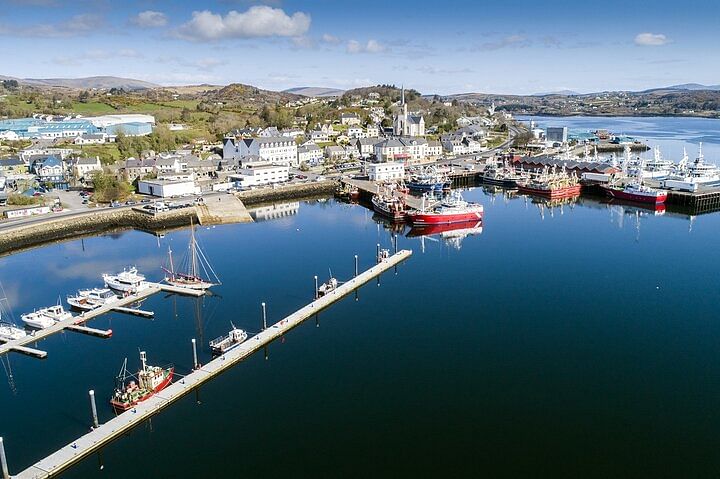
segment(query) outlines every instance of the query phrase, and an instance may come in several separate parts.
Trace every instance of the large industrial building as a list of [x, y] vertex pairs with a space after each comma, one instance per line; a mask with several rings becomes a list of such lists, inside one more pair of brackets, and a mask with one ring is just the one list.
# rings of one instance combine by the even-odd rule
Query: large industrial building
[[25, 139], [37, 138], [42, 139], [75, 138], [82, 135], [104, 133], [110, 138], [114, 138], [120, 132], [128, 136], [143, 136], [152, 133], [156, 118], [150, 115], [128, 114], [121, 115], [109, 115], [94, 117], [41, 117], [0, 120], [0, 134], [10, 132], [16, 134], [18, 138]]

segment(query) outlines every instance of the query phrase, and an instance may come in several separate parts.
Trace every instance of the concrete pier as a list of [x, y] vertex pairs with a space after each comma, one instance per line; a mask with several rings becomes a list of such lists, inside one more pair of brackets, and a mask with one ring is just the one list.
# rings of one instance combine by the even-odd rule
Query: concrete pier
[[252, 222], [253, 220], [242, 201], [233, 195], [228, 195], [213, 197], [204, 202], [196, 206], [198, 219], [201, 225], [211, 225], [235, 223]]
[[352, 292], [361, 286], [410, 257], [413, 251], [401, 250], [343, 284], [325, 296], [320, 297], [283, 319], [250, 338], [234, 349], [202, 366], [135, 407], [103, 424], [13, 477], [21, 479], [36, 479], [53, 477], [127, 432], [196, 388], [253, 354], [298, 325]]

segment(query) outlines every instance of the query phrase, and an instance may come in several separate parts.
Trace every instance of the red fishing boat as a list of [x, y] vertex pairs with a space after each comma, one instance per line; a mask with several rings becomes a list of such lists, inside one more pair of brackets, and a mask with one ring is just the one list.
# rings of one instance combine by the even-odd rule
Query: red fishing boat
[[667, 192], [655, 189], [645, 186], [640, 182], [632, 182], [623, 187], [608, 185], [602, 185], [603, 190], [611, 197], [628, 201], [655, 204], [663, 204], [667, 199]]
[[172, 381], [174, 373], [174, 367], [163, 368], [158, 366], [148, 366], [146, 362], [146, 353], [141, 351], [140, 356], [142, 367], [137, 374], [137, 381], [134, 379], [127, 380], [128, 376], [127, 371], [127, 357], [125, 360], [117, 380], [117, 386], [110, 402], [114, 409], [118, 412], [123, 412], [132, 408], [141, 402], [148, 399], [168, 386]]
[[438, 204], [427, 209], [425, 208], [426, 196], [423, 196], [423, 207], [421, 211], [413, 212], [407, 215], [408, 220], [414, 225], [450, 224], [455, 223], [462, 223], [472, 221], [476, 222], [482, 220], [484, 210], [482, 204], [468, 202], [464, 200], [459, 192], [455, 191], [445, 199]]

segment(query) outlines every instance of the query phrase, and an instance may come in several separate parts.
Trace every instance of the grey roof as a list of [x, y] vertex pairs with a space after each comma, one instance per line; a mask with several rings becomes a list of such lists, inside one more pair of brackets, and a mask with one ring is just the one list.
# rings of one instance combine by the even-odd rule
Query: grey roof
[[319, 151], [321, 150], [319, 146], [312, 144], [314, 145], [307, 145], [299, 146], [297, 150], [299, 154], [300, 153], [306, 153], [312, 151]]
[[294, 140], [292, 138], [279, 136], [270, 136], [266, 137], [258, 137], [243, 139], [243, 140], [249, 148], [252, 143], [256, 141], [260, 143], [260, 145], [264, 145], [270, 143], [290, 143], [294, 144]]
[[397, 139], [402, 143], [403, 146], [409, 146], [427, 144], [427, 140], [423, 138], [409, 137], [401, 137]]
[[357, 113], [353, 112], [349, 112], [347, 113], [343, 113], [341, 114], [341, 118], [359, 118], [359, 116]]
[[393, 138], [389, 138], [387, 139], [382, 141], [376, 144], [376, 146], [378, 146], [382, 148], [391, 147], [395, 148], [398, 147], [404, 147], [405, 145], [398, 139]]
[[80, 135], [80, 138], [85, 139], [97, 140], [104, 139], [106, 138], [106, 134], [100, 133], [88, 133]]
[[139, 168], [143, 167], [146, 168], [150, 168], [155, 166], [156, 160], [153, 158], [138, 159], [134, 158], [130, 158], [125, 161], [125, 168]]
[[78, 159], [77, 159], [75, 164], [78, 165], [88, 165], [88, 166], [92, 165], [96, 165], [100, 163], [98, 158], [80, 158]]
[[408, 115], [408, 122], [414, 124], [419, 124], [422, 120], [423, 122], [423, 117], [420, 115]]
[[14, 158], [0, 159], [0, 166], [6, 167], [17, 166], [25, 165], [25, 163], [21, 160], [16, 157]]

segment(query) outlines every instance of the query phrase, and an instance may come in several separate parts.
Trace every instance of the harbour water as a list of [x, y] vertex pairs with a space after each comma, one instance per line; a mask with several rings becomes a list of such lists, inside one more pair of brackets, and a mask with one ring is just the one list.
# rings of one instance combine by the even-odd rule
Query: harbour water
[[[551, 117], [536, 116], [519, 118], [526, 123], [533, 119], [540, 128], [567, 126], [570, 133], [582, 133], [603, 129], [615, 134], [629, 136], [641, 141], [652, 147], [658, 146], [665, 157], [679, 163], [683, 153], [683, 147], [687, 150], [688, 156], [692, 159], [696, 157], [698, 144], [703, 142], [703, 150], [707, 161], [720, 165], [720, 120], [715, 119], [676, 117], [591, 117], [587, 116]], [[651, 158], [653, 153], [650, 151], [645, 154], [647, 158]]]
[[[720, 286], [719, 213], [690, 217], [672, 213], [657, 215], [634, 207], [585, 199], [555, 207], [526, 198], [475, 188], [464, 192], [465, 198], [485, 204], [484, 226], [467, 237], [407, 237], [407, 228], [399, 235], [399, 246], [416, 252], [393, 273], [330, 308], [270, 346], [267, 361], [261, 353], [234, 368], [73, 469], [62, 477], [122, 477], [138, 472], [145, 477], [466, 476], [517, 477], [707, 477], [720, 470], [720, 326], [716, 307]], [[154, 295], [142, 307], [157, 313], [153, 320], [116, 314], [104, 316], [90, 325], [115, 331], [109, 341], [71, 333], [59, 334], [37, 345], [50, 353], [45, 361], [14, 355], [3, 358], [5, 371], [0, 372], [0, 426], [12, 472], [16, 472], [87, 431], [91, 421], [87, 390], [96, 390], [101, 422], [113, 414], [107, 402], [124, 357], [136, 369], [139, 349], [147, 351], [150, 364], [174, 363], [181, 374], [192, 364], [191, 337], [203, 345], [200, 362], [209, 360], [208, 342], [235, 325], [257, 333], [261, 323], [260, 302], [266, 301], [271, 323], [310, 301], [315, 273], [323, 281], [331, 274], [341, 280], [353, 275], [353, 255], [358, 253], [362, 270], [373, 264], [376, 242], [390, 248], [391, 232], [364, 207], [327, 200], [280, 205], [256, 212], [257, 223], [198, 228], [197, 238], [224, 283], [203, 299]], [[135, 264], [153, 280], [159, 280], [169, 245], [177, 255], [186, 247], [190, 231], [181, 229], [161, 237], [131, 231], [50, 245], [0, 259], [0, 276], [15, 315], [55, 302], [58, 296], [101, 283], [100, 274]]]

